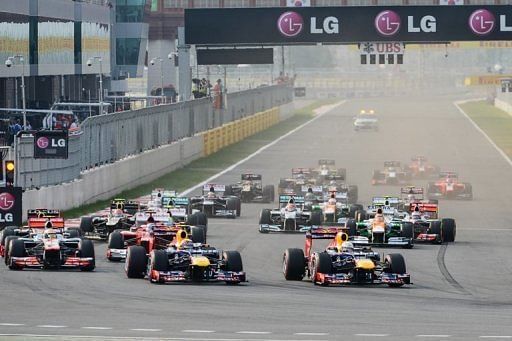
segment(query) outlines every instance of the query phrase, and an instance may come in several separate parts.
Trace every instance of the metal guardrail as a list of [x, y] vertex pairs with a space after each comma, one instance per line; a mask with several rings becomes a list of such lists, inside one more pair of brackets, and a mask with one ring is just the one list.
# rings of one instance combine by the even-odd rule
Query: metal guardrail
[[18, 159], [17, 176], [17, 184], [26, 189], [59, 184], [71, 181], [80, 177], [81, 172], [156, 148], [221, 125], [293, 101], [293, 89], [285, 86], [270, 86], [233, 93], [227, 95], [227, 108], [219, 112], [214, 111], [211, 100], [207, 98], [141, 109], [91, 117], [85, 120], [81, 126], [83, 133], [77, 136], [70, 136], [69, 145], [69, 158], [65, 160], [42, 160], [33, 158], [33, 137], [18, 138], [17, 149]]

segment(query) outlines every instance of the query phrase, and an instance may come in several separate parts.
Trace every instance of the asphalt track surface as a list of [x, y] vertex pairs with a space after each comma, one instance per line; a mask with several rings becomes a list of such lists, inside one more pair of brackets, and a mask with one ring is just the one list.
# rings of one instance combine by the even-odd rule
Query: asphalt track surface
[[[510, 222], [512, 195], [512, 168], [452, 104], [455, 99], [447, 96], [434, 98], [380, 99], [348, 101], [219, 178], [217, 183], [233, 183], [243, 171], [262, 172], [265, 183], [276, 183], [295, 166], [314, 166], [319, 158], [334, 158], [338, 166], [346, 166], [349, 182], [359, 185], [360, 201], [366, 204], [373, 195], [398, 193], [400, 187], [371, 187], [370, 180], [373, 170], [389, 159], [408, 161], [412, 155], [423, 154], [446, 170], [459, 170], [460, 177], [473, 183], [474, 201], [441, 201], [441, 215], [457, 219], [457, 242], [446, 246], [417, 245], [411, 250], [402, 250], [414, 284], [395, 290], [382, 286], [319, 287], [306, 280], [299, 282], [286, 282], [280, 270], [284, 248], [304, 246], [303, 235], [260, 234], [257, 229], [259, 211], [269, 204], [243, 204], [241, 217], [235, 220], [210, 219], [209, 243], [225, 250], [233, 249], [241, 251], [249, 282], [242, 285], [200, 284], [153, 285], [146, 280], [126, 279], [122, 264], [105, 261], [105, 243], [96, 243], [97, 267], [94, 273], [37, 271], [11, 271], [0, 265], [0, 340], [16, 334], [15, 340], [38, 336], [42, 339], [55, 339], [55, 335], [88, 336], [92, 339], [127, 338], [146, 338], [184, 340], [430, 340], [446, 339], [471, 340], [512, 338], [512, 266], [510, 260], [512, 233]], [[363, 109], [376, 109], [381, 125], [379, 132], [354, 132], [351, 125], [353, 115]]]

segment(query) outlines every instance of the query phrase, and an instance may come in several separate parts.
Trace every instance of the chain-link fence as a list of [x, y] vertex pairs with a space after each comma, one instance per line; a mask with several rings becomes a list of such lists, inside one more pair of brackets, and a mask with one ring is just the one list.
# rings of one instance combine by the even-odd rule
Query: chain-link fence
[[18, 138], [16, 150], [18, 157], [17, 184], [27, 189], [59, 184], [77, 179], [81, 172], [156, 148], [234, 120], [291, 102], [293, 98], [292, 89], [284, 86], [270, 86], [228, 94], [226, 100], [226, 109], [214, 111], [211, 100], [208, 98], [98, 116], [91, 117], [85, 120], [81, 126], [82, 134], [77, 136], [69, 136], [69, 158], [65, 160], [42, 160], [33, 158], [33, 137]]

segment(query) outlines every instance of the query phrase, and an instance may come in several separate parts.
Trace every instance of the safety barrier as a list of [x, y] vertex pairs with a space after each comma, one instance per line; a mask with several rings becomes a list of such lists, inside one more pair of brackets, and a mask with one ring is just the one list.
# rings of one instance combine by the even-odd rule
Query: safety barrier
[[220, 127], [202, 133], [204, 146], [204, 156], [210, 155], [230, 145], [238, 142], [244, 139], [268, 128], [276, 124], [280, 121], [279, 112], [279, 108], [274, 108], [226, 124]]
[[209, 98], [152, 107], [143, 109], [90, 117], [83, 122], [81, 135], [70, 140], [70, 158], [66, 160], [38, 160], [33, 158], [33, 137], [18, 138], [17, 157], [19, 165], [17, 169], [17, 184], [27, 189], [60, 184], [80, 178], [82, 172], [119, 161], [166, 145], [236, 120], [246, 120], [256, 113], [291, 102], [293, 98], [293, 89], [285, 86], [270, 86], [233, 93], [229, 93], [226, 98], [227, 108], [215, 111]]

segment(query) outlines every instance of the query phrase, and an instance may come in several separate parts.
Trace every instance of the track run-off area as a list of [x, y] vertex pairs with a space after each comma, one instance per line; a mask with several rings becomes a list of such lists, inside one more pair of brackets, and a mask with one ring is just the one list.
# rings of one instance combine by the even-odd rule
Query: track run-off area
[[[123, 264], [108, 262], [105, 257], [106, 243], [96, 242], [96, 270], [91, 273], [64, 271], [11, 271], [0, 265], [0, 338], [25, 339], [81, 339], [236, 340], [455, 340], [512, 339], [512, 264], [510, 260], [512, 233], [510, 222], [512, 195], [512, 166], [454, 104], [459, 98], [446, 95], [428, 98], [420, 97], [354, 100], [343, 102], [239, 163], [208, 182], [227, 184], [236, 182], [243, 171], [262, 173], [264, 184], [278, 184], [279, 178], [288, 176], [292, 167], [314, 167], [319, 159], [335, 159], [337, 167], [347, 167], [347, 183], [359, 185], [359, 201], [366, 206], [375, 195], [398, 195], [400, 187], [387, 186], [375, 187], [370, 182], [374, 169], [380, 169], [385, 160], [409, 161], [413, 155], [424, 155], [444, 170], [458, 171], [461, 180], [473, 183], [474, 201], [440, 201], [440, 215], [457, 220], [457, 238], [455, 243], [442, 245], [417, 245], [411, 250], [378, 249], [381, 253], [400, 252], [404, 255], [413, 285], [396, 289], [380, 286], [318, 287], [307, 281], [287, 282], [282, 275], [282, 254], [287, 247], [304, 247], [304, 236], [299, 234], [259, 234], [258, 229], [259, 210], [273, 206], [268, 204], [243, 204], [241, 217], [234, 220], [209, 219], [208, 242], [219, 249], [241, 251], [249, 282], [236, 286], [204, 283], [196, 284], [153, 285], [146, 280], [126, 279]], [[380, 118], [380, 132], [354, 132], [352, 118], [362, 109], [373, 109]], [[427, 181], [414, 181], [416, 186], [425, 186]], [[315, 248], [321, 249], [327, 242], [317, 242]], [[192, 189], [188, 195], [200, 193], [197, 189]]]

